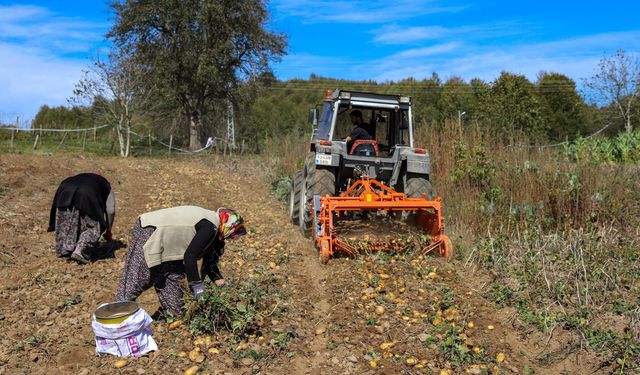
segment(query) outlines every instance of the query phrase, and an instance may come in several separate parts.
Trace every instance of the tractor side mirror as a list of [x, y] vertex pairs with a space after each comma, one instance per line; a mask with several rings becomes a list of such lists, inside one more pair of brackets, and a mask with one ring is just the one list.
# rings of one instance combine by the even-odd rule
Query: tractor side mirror
[[313, 126], [316, 126], [318, 123], [318, 112], [317, 108], [312, 108], [310, 109], [309, 110], [309, 116], [308, 123]]

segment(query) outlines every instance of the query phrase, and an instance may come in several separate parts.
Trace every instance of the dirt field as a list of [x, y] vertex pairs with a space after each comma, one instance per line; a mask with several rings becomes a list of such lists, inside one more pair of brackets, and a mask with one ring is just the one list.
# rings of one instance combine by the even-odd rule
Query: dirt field
[[[154, 323], [153, 330], [160, 351], [132, 361], [119, 370], [114, 369], [115, 357], [96, 357], [90, 315], [99, 304], [112, 301], [127, 248], [116, 251], [113, 257], [82, 265], [55, 257], [53, 234], [46, 231], [51, 200], [61, 179], [85, 171], [99, 172], [110, 180], [116, 193], [117, 211], [113, 235], [127, 244], [133, 224], [140, 212], [187, 203], [212, 208], [229, 205], [245, 214], [251, 233], [238, 240], [229, 242], [220, 267], [233, 289], [233, 281], [247, 277], [258, 267], [267, 267], [281, 282], [284, 297], [277, 314], [267, 317], [260, 333], [240, 342], [230, 335], [213, 337], [220, 354], [206, 353], [206, 360], [199, 365], [200, 373], [265, 374], [357, 374], [368, 373], [401, 374], [506, 373], [571, 374], [608, 373], [597, 356], [575, 346], [575, 337], [557, 330], [549, 336], [524, 330], [518, 323], [510, 309], [497, 309], [479, 293], [492, 276], [464, 266], [464, 258], [447, 264], [437, 257], [406, 254], [396, 256], [364, 255], [355, 259], [337, 258], [322, 266], [312, 245], [288, 221], [286, 205], [273, 198], [260, 161], [220, 159], [215, 156], [197, 159], [122, 159], [82, 155], [26, 155], [0, 154], [0, 328], [0, 374], [147, 374], [180, 373], [195, 364], [179, 355], [194, 348], [193, 338], [185, 326], [169, 331], [165, 322]], [[151, 289], [138, 300], [151, 315], [158, 307], [157, 296]], [[449, 234], [457, 241], [456, 232]]]

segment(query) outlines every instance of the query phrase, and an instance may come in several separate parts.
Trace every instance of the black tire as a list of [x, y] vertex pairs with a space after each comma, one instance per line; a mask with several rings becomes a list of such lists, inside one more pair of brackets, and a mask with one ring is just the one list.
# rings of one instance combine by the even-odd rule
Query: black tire
[[321, 196], [330, 195], [335, 195], [335, 175], [331, 170], [322, 168], [316, 169], [315, 156], [307, 158], [306, 166], [306, 177], [303, 182], [304, 186], [301, 187], [301, 193], [299, 226], [303, 235], [310, 237], [313, 218], [311, 210], [313, 203], [313, 197], [316, 193]]
[[293, 225], [299, 225], [300, 211], [300, 191], [303, 180], [303, 170], [294, 173], [294, 175], [291, 183], [291, 187], [289, 203], [289, 214], [290, 220]]
[[[406, 179], [404, 193], [409, 198], [421, 198], [424, 192], [429, 200], [433, 199], [432, 196], [432, 186], [426, 175], [419, 175], [407, 174]], [[417, 224], [415, 221], [416, 219], [415, 214], [408, 211], [402, 211], [400, 215], [397, 216], [398, 219], [406, 221], [413, 225]]]
[[412, 198], [418, 198], [422, 197], [422, 193], [426, 194], [427, 199], [432, 199], [432, 187], [431, 183], [425, 175], [417, 175], [407, 174], [406, 179], [406, 187], [404, 191], [407, 197]]

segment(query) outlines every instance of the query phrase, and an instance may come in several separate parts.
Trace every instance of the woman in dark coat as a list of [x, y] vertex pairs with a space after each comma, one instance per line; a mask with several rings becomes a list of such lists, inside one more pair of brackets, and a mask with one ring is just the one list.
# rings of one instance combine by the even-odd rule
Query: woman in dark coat
[[[196, 299], [204, 292], [203, 278], [207, 276], [218, 286], [224, 286], [224, 279], [218, 267], [218, 261], [224, 252], [225, 240], [246, 234], [243, 220], [238, 212], [224, 208], [213, 211], [195, 206], [179, 206], [145, 213], [140, 216], [134, 225], [132, 237], [128, 247], [124, 268], [116, 294], [116, 301], [133, 301], [145, 290], [154, 287], [161, 303], [161, 311], [168, 311], [177, 316], [182, 310], [183, 282], [185, 276]], [[197, 263], [198, 259], [203, 259], [202, 267], [199, 273]]]
[[107, 239], [111, 240], [111, 230], [115, 216], [115, 198], [109, 182], [103, 177], [97, 174], [89, 173], [83, 173], [67, 178], [62, 181], [55, 194], [51, 209], [48, 231], [55, 231], [56, 241], [56, 256], [61, 257], [68, 257], [84, 264], [90, 262], [92, 250], [97, 247], [100, 236], [104, 234]]

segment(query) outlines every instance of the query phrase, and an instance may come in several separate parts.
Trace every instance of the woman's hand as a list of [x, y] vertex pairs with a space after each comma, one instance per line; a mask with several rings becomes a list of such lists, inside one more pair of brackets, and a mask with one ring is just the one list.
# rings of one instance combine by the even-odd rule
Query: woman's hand
[[218, 279], [213, 282], [219, 287], [223, 287], [225, 284], [225, 280], [223, 279]]

